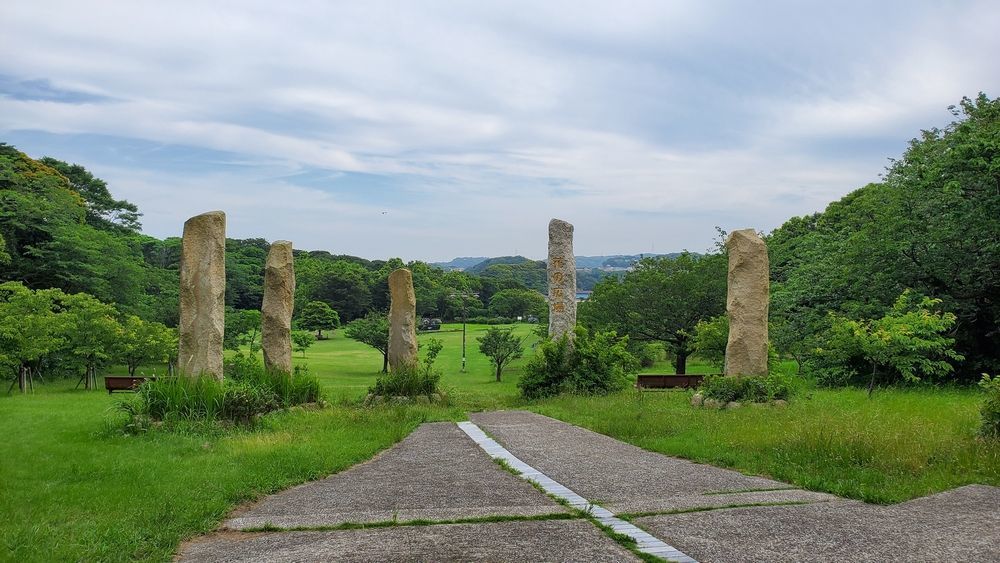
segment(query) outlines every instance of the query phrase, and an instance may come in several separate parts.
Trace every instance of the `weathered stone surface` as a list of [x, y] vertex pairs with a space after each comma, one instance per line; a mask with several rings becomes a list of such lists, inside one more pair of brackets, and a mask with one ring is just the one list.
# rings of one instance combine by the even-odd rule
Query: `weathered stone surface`
[[391, 273], [388, 279], [391, 300], [390, 309], [390, 330], [388, 350], [388, 357], [390, 368], [394, 370], [406, 365], [413, 365], [417, 363], [416, 308], [416, 301], [412, 281], [412, 274], [408, 269], [402, 268]]
[[726, 242], [729, 258], [727, 310], [730, 326], [725, 361], [725, 374], [730, 375], [766, 375], [768, 371], [767, 363], [768, 353], [769, 262], [766, 245], [753, 229], [732, 231]]
[[565, 334], [569, 334], [571, 339], [576, 323], [576, 278], [575, 259], [573, 249], [573, 235], [574, 227], [570, 223], [557, 219], [551, 219], [548, 228], [548, 260], [547, 264], [549, 313], [549, 335], [556, 340]]
[[292, 370], [291, 343], [290, 335], [295, 286], [295, 279], [292, 248], [292, 243], [288, 241], [276, 241], [271, 245], [267, 258], [265, 268], [262, 311], [262, 328], [261, 339], [265, 369], [273, 371], [277, 371], [290, 374]]
[[180, 306], [178, 370], [186, 376], [210, 375], [222, 379], [223, 371], [224, 303], [226, 282], [225, 271], [225, 238], [226, 218], [222, 211], [214, 211], [193, 217], [185, 222], [182, 241], [179, 295]]

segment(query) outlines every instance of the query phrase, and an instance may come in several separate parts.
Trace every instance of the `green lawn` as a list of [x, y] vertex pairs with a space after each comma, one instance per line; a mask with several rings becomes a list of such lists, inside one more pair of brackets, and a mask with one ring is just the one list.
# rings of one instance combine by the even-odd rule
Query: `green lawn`
[[[469, 325], [467, 335], [467, 372], [461, 373], [461, 325], [444, 325], [441, 332], [422, 334], [419, 339], [440, 338], [445, 344], [438, 362], [451, 405], [365, 408], [358, 405], [382, 366], [380, 353], [343, 337], [342, 330], [294, 358], [319, 378], [332, 405], [322, 410], [277, 413], [266, 418], [263, 428], [253, 431], [167, 433], [159, 430], [143, 436], [127, 436], [116, 430], [114, 404], [131, 396], [72, 390], [76, 380], [48, 382], [31, 395], [0, 395], [0, 424], [6, 431], [0, 462], [0, 560], [168, 560], [181, 539], [211, 530], [238, 503], [351, 466], [401, 439], [424, 420], [463, 420], [468, 411], [499, 408], [525, 408], [585, 426], [649, 449], [789, 481], [800, 486], [878, 502], [894, 502], [972, 482], [1000, 485], [1000, 446], [974, 439], [980, 397], [972, 390], [879, 391], [871, 401], [856, 390], [811, 391], [793, 401], [787, 409], [695, 410], [688, 407], [688, 392], [627, 392], [611, 397], [562, 397], [528, 404], [517, 396], [516, 382], [525, 359], [517, 360], [498, 384], [475, 339], [489, 327]], [[529, 347], [535, 340], [528, 325], [518, 326]], [[713, 367], [692, 362], [690, 372], [713, 372]], [[672, 368], [661, 364], [647, 371], [669, 373]]]

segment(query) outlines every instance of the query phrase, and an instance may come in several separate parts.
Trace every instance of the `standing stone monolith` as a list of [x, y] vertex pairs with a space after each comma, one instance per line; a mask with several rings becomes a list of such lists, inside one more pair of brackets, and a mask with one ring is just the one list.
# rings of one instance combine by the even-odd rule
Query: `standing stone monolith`
[[725, 375], [766, 375], [768, 371], [768, 319], [769, 297], [769, 264], [766, 244], [752, 228], [732, 232], [725, 243], [729, 256], [727, 311], [730, 325], [725, 360]]
[[390, 330], [388, 348], [388, 359], [391, 370], [396, 370], [404, 366], [414, 366], [417, 362], [417, 352], [418, 348], [416, 332], [416, 301], [410, 269], [401, 268], [392, 272], [388, 279], [390, 294]]
[[551, 219], [548, 228], [548, 260], [547, 264], [549, 315], [549, 335], [554, 339], [558, 339], [567, 333], [571, 339], [576, 323], [576, 278], [575, 259], [573, 249], [573, 235], [574, 227], [570, 223], [557, 219]]
[[271, 244], [265, 265], [263, 294], [261, 342], [266, 370], [290, 374], [292, 370], [291, 343], [291, 324], [295, 287], [295, 279], [292, 248], [292, 243], [288, 241], [276, 241]]
[[226, 217], [222, 211], [213, 211], [190, 218], [184, 224], [181, 253], [179, 297], [180, 310], [178, 368], [181, 374], [191, 377], [209, 375], [222, 380], [223, 370], [224, 303], [226, 282], [225, 267], [225, 239]]

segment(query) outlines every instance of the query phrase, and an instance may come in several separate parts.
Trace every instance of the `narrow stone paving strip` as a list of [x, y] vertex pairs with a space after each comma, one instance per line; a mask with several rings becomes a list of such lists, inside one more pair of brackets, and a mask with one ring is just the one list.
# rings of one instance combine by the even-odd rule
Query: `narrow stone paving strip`
[[697, 563], [694, 559], [630, 523], [618, 518], [610, 511], [587, 500], [521, 460], [488, 436], [474, 422], [458, 422], [459, 427], [488, 454], [495, 459], [501, 460], [523, 478], [536, 484], [546, 492], [564, 501], [569, 505], [588, 513], [601, 524], [610, 528], [617, 533], [630, 537], [636, 541], [638, 549], [645, 553], [680, 563]]

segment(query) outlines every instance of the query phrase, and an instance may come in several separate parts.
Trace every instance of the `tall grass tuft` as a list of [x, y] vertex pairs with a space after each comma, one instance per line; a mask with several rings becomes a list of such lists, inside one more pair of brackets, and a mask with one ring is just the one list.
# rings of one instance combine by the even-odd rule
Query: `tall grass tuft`
[[280, 409], [321, 400], [319, 382], [303, 368], [296, 368], [295, 375], [265, 370], [260, 361], [254, 357], [238, 354], [225, 365], [226, 380], [221, 381], [209, 376], [191, 377], [169, 377], [147, 382], [140, 386], [135, 399], [120, 404], [120, 409], [133, 416], [129, 428], [144, 428], [146, 424], [136, 424], [136, 418], [169, 423], [184, 421], [213, 421], [220, 420], [243, 424], [251, 424], [261, 415]]

